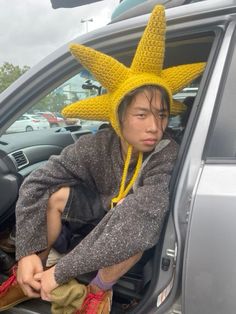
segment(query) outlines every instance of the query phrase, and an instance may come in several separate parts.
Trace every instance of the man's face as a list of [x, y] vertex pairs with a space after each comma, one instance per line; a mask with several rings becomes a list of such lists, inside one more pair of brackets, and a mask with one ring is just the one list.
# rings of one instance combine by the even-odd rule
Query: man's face
[[[157, 144], [161, 140], [164, 131], [167, 126], [168, 122], [168, 110], [162, 103], [161, 95], [160, 91], [157, 90], [153, 92], [147, 91], [141, 92], [136, 95], [128, 106], [124, 114], [122, 121], [121, 131], [124, 138], [129, 144], [133, 146], [135, 152], [147, 152], [152, 151]], [[123, 151], [126, 153], [127, 149], [127, 144], [123, 139], [121, 142]]]

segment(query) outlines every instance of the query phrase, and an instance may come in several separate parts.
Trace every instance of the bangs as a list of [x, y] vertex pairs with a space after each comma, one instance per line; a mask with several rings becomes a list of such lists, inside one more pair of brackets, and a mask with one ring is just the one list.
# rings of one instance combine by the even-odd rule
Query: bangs
[[151, 97], [149, 98], [150, 106], [151, 110], [155, 116], [152, 103], [153, 99], [155, 100], [156, 96], [156, 92], [158, 91], [160, 92], [161, 100], [161, 110], [170, 113], [170, 102], [168, 94], [166, 90], [162, 87], [158, 85], [144, 85], [134, 90], [127, 94], [121, 102], [118, 108], [118, 113], [119, 123], [122, 124], [123, 119], [125, 111], [132, 101], [135, 96], [140, 93], [143, 93], [148, 92]]

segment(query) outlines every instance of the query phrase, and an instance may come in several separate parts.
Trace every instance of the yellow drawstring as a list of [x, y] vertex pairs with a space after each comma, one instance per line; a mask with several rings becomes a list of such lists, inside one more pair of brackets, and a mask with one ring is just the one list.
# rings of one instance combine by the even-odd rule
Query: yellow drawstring
[[133, 176], [128, 184], [125, 189], [125, 184], [129, 167], [132, 154], [132, 147], [130, 144], [128, 147], [127, 154], [124, 166], [121, 182], [120, 186], [119, 193], [117, 196], [112, 199], [111, 204], [111, 208], [113, 208], [115, 204], [116, 204], [122, 199], [126, 196], [132, 187], [134, 183], [137, 178], [138, 174], [142, 164], [143, 155], [140, 151], [138, 158], [138, 159], [135, 170]]

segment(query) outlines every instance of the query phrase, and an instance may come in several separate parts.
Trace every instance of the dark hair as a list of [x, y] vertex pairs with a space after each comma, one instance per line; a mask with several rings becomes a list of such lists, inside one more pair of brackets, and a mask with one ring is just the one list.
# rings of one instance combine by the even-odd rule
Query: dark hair
[[195, 96], [188, 96], [184, 99], [183, 103], [187, 106], [187, 108], [183, 114], [182, 112], [181, 119], [181, 123], [182, 127], [186, 127], [190, 114], [192, 109], [193, 103], [195, 99]]
[[127, 94], [121, 102], [118, 109], [118, 113], [119, 123], [122, 124], [123, 117], [125, 112], [127, 108], [130, 104], [135, 96], [140, 93], [147, 91], [151, 93], [151, 97], [150, 104], [152, 100], [152, 99], [155, 95], [156, 90], [157, 91], [160, 91], [161, 95], [161, 102], [162, 108], [167, 108], [168, 112], [170, 112], [170, 105], [169, 96], [164, 88], [158, 85], [145, 85], [140, 87], [139, 87], [136, 89]]

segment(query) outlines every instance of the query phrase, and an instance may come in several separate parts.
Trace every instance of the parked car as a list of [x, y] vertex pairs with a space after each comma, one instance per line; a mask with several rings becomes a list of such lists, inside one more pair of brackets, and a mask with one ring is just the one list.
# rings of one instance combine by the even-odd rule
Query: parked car
[[26, 132], [37, 130], [49, 129], [50, 125], [46, 119], [38, 115], [23, 114], [23, 115], [18, 118], [17, 119], [6, 131], [6, 133]]
[[[194, 62], [206, 62], [206, 68], [200, 80], [196, 83], [197, 90], [180, 144], [179, 152], [170, 183], [170, 196], [169, 213], [159, 243], [145, 255], [145, 259], [123, 276], [114, 287], [114, 301], [112, 307], [112, 313], [150, 314], [154, 313], [161, 314], [181, 313], [192, 314], [235, 314], [236, 268], [234, 261], [236, 249], [236, 208], [236, 122], [235, 90], [236, 70], [236, 0], [207, 0], [166, 10], [167, 24], [165, 67]], [[31, 107], [36, 107], [40, 93], [52, 92], [55, 86], [61, 84], [64, 76], [64, 84], [72, 84], [72, 80], [79, 79], [77, 94], [82, 98], [89, 97], [89, 91], [82, 89], [83, 77], [79, 74], [84, 70], [68, 51], [68, 45], [63, 45], [60, 49], [29, 71], [0, 95], [0, 189], [1, 193], [0, 208], [0, 229], [4, 229], [14, 215], [14, 208], [20, 184], [29, 173], [40, 166], [53, 154], [59, 154], [62, 149], [82, 136], [84, 131], [80, 130], [70, 131], [67, 127], [40, 131], [40, 137], [34, 136], [33, 132], [14, 135], [3, 133], [14, 121]], [[111, 24], [73, 40], [91, 46], [115, 57], [126, 64], [130, 64], [139, 39], [149, 18], [148, 14]], [[50, 313], [50, 304], [36, 299], [20, 304], [4, 313], [17, 313], [46, 314]], [[90, 278], [88, 273], [78, 277], [81, 282], [88, 283]]]
[[80, 119], [80, 123], [82, 128], [82, 130], [88, 130], [92, 132], [92, 133], [96, 133], [97, 131], [109, 126], [108, 122], [104, 121], [87, 120]]
[[59, 118], [63, 119], [66, 125], [71, 126], [69, 125], [74, 125], [81, 126], [80, 119], [76, 118], [71, 118], [63, 117], [63, 115], [62, 114], [58, 112], [54, 112], [53, 114], [58, 118]]
[[63, 117], [59, 117], [53, 113], [51, 112], [37, 112], [37, 114], [43, 116], [45, 118], [46, 118], [50, 125], [50, 127], [56, 127], [63, 126], [65, 125], [65, 121]]

